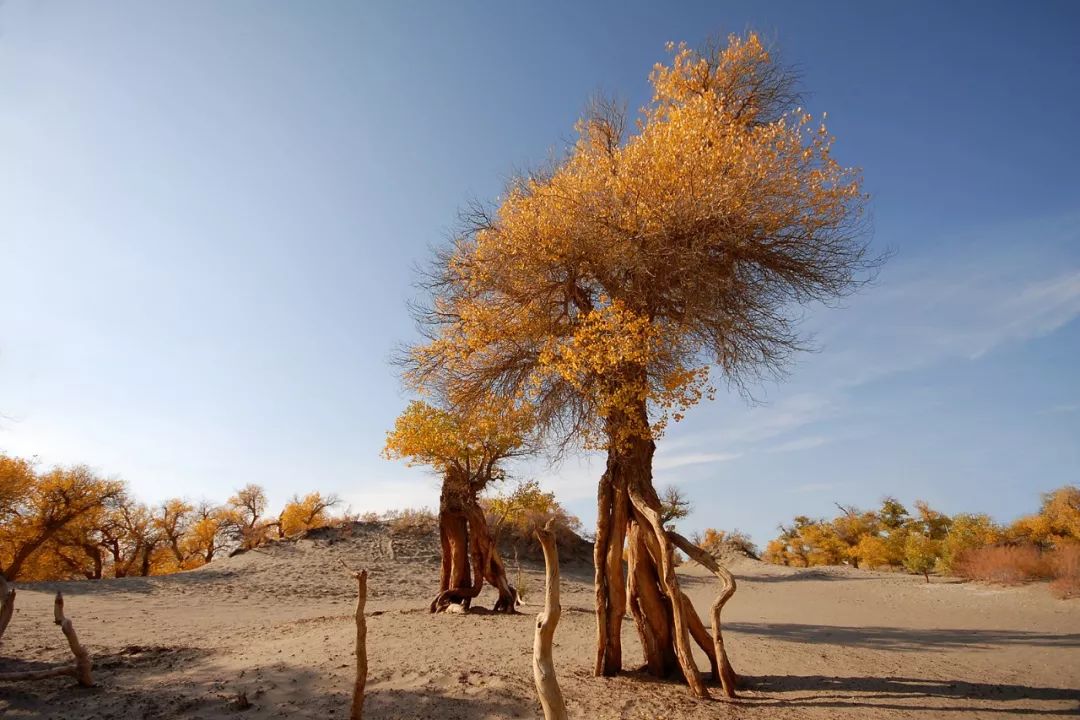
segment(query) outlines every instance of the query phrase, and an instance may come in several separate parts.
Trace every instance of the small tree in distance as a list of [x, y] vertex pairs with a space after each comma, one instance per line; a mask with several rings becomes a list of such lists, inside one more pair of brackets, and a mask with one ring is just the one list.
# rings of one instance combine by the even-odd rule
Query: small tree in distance
[[660, 493], [661, 510], [660, 515], [662, 523], [667, 526], [677, 520], [683, 519], [689, 515], [692, 509], [691, 501], [676, 485], [667, 485]]
[[531, 410], [496, 401], [475, 404], [468, 414], [459, 414], [438, 408], [422, 401], [413, 401], [398, 418], [393, 429], [388, 433], [384, 454], [389, 459], [402, 458], [410, 463], [431, 466], [442, 475], [439, 520], [442, 561], [440, 589], [430, 608], [432, 612], [441, 612], [453, 603], [466, 607], [480, 594], [485, 580], [498, 590], [499, 595], [494, 610], [514, 613], [518, 596], [509, 582], [478, 496], [491, 482], [505, 478], [505, 460], [529, 453], [527, 439], [532, 423]]

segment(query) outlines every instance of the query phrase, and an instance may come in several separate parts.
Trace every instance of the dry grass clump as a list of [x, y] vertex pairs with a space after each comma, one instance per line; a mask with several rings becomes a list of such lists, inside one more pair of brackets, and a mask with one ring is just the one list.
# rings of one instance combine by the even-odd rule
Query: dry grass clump
[[1072, 543], [1060, 547], [1053, 551], [1051, 559], [1054, 575], [1054, 579], [1049, 586], [1051, 590], [1058, 598], [1080, 598], [1080, 543]]
[[1051, 580], [1050, 589], [1060, 598], [1080, 597], [1080, 544], [1068, 543], [1050, 550], [1043, 550], [1033, 545], [1000, 545], [969, 550], [962, 555], [957, 566], [957, 573], [963, 578], [1004, 585], [1017, 585], [1040, 580]]
[[438, 519], [433, 512], [425, 508], [406, 508], [408, 509], [388, 511], [383, 516], [383, 520], [388, 523], [392, 533], [424, 533], [433, 531], [438, 528]]

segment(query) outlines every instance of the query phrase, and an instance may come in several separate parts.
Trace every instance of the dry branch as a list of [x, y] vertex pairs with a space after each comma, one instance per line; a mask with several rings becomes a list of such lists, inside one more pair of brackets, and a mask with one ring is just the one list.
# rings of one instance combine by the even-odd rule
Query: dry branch
[[[81, 686], [88, 687], [92, 686], [93, 682], [91, 674], [92, 664], [89, 654], [82, 646], [73, 627], [72, 621], [64, 616], [62, 594], [58, 591], [54, 604], [54, 615], [55, 623], [59, 625], [68, 642], [75, 660], [73, 664], [33, 671], [17, 672], [0, 674], [0, 681], [13, 681], [36, 680], [67, 675], [74, 677]], [[15, 590], [10, 590], [6, 597], [13, 599]]]
[[558, 554], [550, 520], [543, 529], [537, 529], [536, 534], [543, 550], [546, 570], [546, 590], [544, 611], [538, 615], [534, 640], [533, 659], [534, 680], [544, 712], [545, 720], [567, 720], [565, 702], [555, 672], [552, 654], [553, 636], [561, 614], [559, 581], [560, 582]]
[[712, 635], [714, 650], [719, 668], [719, 677], [724, 694], [730, 698], [736, 697], [736, 686], [738, 679], [725, 652], [721, 628], [721, 612], [724, 605], [733, 595], [737, 588], [734, 576], [725, 568], [718, 563], [713, 556], [674, 531], [668, 531], [668, 536], [673, 544], [681, 550], [689, 557], [715, 574], [722, 584], [721, 591], [712, 607]]
[[364, 613], [366, 602], [368, 573], [366, 569], [355, 571], [345, 566], [358, 582], [358, 594], [355, 612], [356, 634], [356, 671], [350, 715], [350, 720], [362, 720], [364, 696], [367, 673], [366, 632], [366, 625]]

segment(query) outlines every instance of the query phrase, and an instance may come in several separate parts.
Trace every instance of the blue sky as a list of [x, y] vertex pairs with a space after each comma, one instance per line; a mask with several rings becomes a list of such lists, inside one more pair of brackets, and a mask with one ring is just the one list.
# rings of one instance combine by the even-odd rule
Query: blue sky
[[[339, 492], [358, 511], [437, 502], [436, 478], [378, 457], [385, 431], [407, 400], [386, 360], [414, 332], [406, 310], [415, 264], [443, 239], [463, 201], [497, 196], [506, 175], [561, 150], [588, 95], [601, 88], [639, 107], [648, 99], [647, 75], [669, 40], [701, 41], [711, 34], [757, 28], [802, 72], [811, 112], [827, 111], [840, 161], [862, 167], [872, 202], [875, 245], [897, 251], [875, 286], [837, 310], [810, 309], [804, 322], [820, 351], [801, 358], [788, 382], [757, 388], [758, 406], [729, 395], [697, 408], [659, 443], [656, 483], [678, 482], [698, 506], [683, 528], [741, 527], [763, 543], [792, 514], [830, 514], [833, 501], [871, 506], [886, 494], [1009, 519], [1036, 506], [1038, 492], [1080, 480], [1080, 321], [1080, 144], [1074, 132], [1080, 112], [1080, 13], [1072, 3], [607, 3], [302, 3], [233, 1], [226, 3], [6, 2], [0, 15], [0, 450], [53, 463], [83, 462], [126, 479], [147, 502], [175, 495], [221, 499], [247, 481], [266, 485], [275, 503], [310, 489]], [[590, 525], [599, 464], [587, 457], [518, 469], [541, 479]]]

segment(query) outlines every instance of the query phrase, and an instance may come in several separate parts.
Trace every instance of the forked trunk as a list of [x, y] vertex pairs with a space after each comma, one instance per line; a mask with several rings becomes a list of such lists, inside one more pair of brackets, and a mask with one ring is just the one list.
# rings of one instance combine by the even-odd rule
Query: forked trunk
[[[652, 484], [653, 441], [624, 431], [627, 426], [618, 423], [631, 423], [636, 427], [647, 427], [646, 409], [642, 404], [632, 410], [638, 417], [621, 416], [609, 420], [609, 433], [616, 438], [608, 452], [607, 466], [599, 486], [596, 543], [594, 549], [597, 628], [597, 653], [594, 671], [595, 675], [614, 675], [622, 669], [621, 624], [628, 605], [642, 645], [646, 671], [657, 677], [683, 676], [696, 697], [710, 697], [693, 659], [691, 639], [697, 642], [709, 658], [714, 678], [719, 679], [720, 672], [712, 640], [689, 600], [682, 592], [675, 574], [674, 549], [661, 520], [659, 499]], [[623, 565], [624, 545], [629, 577], [624, 579]]]
[[515, 612], [518, 592], [509, 584], [505, 568], [477, 498], [478, 489], [465, 473], [450, 470], [444, 479], [441, 496], [439, 520], [442, 557], [441, 564], [440, 591], [430, 606], [431, 613], [445, 611], [450, 605], [457, 604], [468, 610], [472, 600], [481, 593], [485, 581], [498, 590], [499, 596], [493, 609], [497, 612]]

